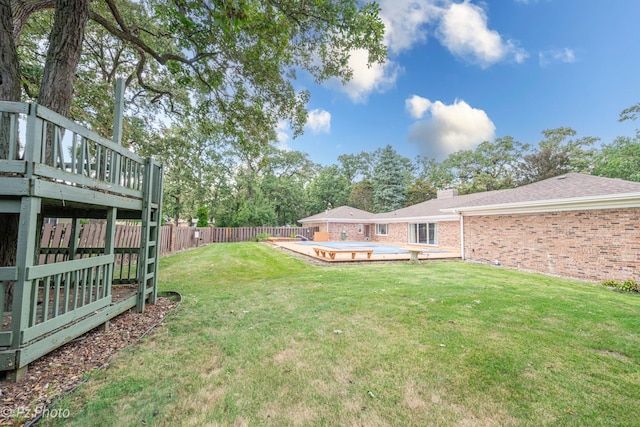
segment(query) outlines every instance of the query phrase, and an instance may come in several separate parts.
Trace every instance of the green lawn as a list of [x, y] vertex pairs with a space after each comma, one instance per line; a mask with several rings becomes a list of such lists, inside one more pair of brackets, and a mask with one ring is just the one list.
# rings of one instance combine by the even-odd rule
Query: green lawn
[[56, 407], [70, 412], [71, 418], [45, 421], [69, 425], [241, 426], [246, 425], [404, 426], [447, 425], [480, 426], [539, 425], [560, 426], [639, 425], [640, 411], [640, 296], [611, 291], [599, 285], [458, 262], [386, 263], [316, 266], [260, 243], [212, 245], [161, 259], [160, 290], [177, 290], [185, 296], [182, 306], [151, 336], [134, 349], [122, 352], [107, 370], [94, 373], [88, 382]]

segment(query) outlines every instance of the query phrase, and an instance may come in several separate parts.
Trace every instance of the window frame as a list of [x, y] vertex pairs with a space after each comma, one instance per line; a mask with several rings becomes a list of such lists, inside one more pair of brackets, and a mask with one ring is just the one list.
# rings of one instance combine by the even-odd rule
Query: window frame
[[[375, 229], [375, 234], [378, 235], [382, 236], [386, 236], [390, 233], [388, 233], [389, 229], [389, 224], [387, 223], [383, 223], [385, 224], [375, 224], [376, 228]], [[384, 228], [384, 232], [381, 232], [381, 227], [383, 226]]]
[[[417, 244], [434, 246], [438, 245], [438, 222], [425, 222], [423, 223], [410, 223], [408, 237], [409, 235], [409, 243], [413, 244]], [[421, 235], [424, 235], [424, 240], [421, 241]]]

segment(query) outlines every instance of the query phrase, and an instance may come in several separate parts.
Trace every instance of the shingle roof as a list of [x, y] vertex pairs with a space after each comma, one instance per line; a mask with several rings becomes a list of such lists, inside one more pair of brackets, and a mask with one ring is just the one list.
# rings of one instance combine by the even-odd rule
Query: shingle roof
[[352, 221], [361, 220], [369, 220], [374, 218], [375, 214], [362, 210], [348, 206], [340, 206], [340, 207], [325, 211], [299, 220], [300, 222], [304, 222], [346, 220]]
[[454, 206], [462, 208], [482, 206], [508, 205], [531, 202], [538, 202], [542, 205], [546, 202], [564, 200], [634, 193], [640, 193], [640, 183], [613, 178], [607, 178], [577, 173], [563, 175], [512, 189], [489, 193], [482, 193], [485, 197], [477, 198], [466, 202], [462, 205]]
[[635, 194], [634, 199], [640, 199], [640, 183], [613, 178], [607, 178], [577, 173], [568, 174], [552, 178], [516, 188], [463, 195], [450, 198], [434, 199], [387, 213], [375, 214], [347, 206], [343, 206], [302, 219], [300, 222], [326, 221], [331, 222], [357, 222], [361, 221], [390, 222], [400, 222], [405, 219], [437, 217], [441, 218], [452, 215], [455, 211], [463, 211], [467, 209], [480, 210], [486, 207], [506, 207], [526, 204], [530, 206], [535, 205], [541, 207], [547, 205], [551, 206], [558, 201], [567, 201], [593, 198], [602, 200], [613, 199], [620, 195]]
[[441, 210], [468, 204], [480, 198], [486, 197], [487, 195], [500, 192], [500, 190], [491, 192], [477, 193], [457, 196], [449, 198], [437, 199], [433, 199], [387, 213], [382, 213], [375, 215], [375, 219], [382, 220], [388, 220], [395, 221], [407, 218], [416, 218], [440, 216], [447, 215]]

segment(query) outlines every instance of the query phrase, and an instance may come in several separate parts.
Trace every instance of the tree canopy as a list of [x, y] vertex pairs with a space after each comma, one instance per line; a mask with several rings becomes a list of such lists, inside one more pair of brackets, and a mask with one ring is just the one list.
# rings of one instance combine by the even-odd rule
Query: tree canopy
[[386, 50], [382, 42], [384, 28], [375, 3], [361, 4], [356, 0], [291, 1], [287, 0], [187, 0], [163, 1], [106, 0], [99, 2], [84, 0], [0, 0], [0, 47], [3, 59], [0, 71], [0, 100], [33, 99], [57, 112], [85, 122], [96, 129], [109, 130], [110, 114], [100, 114], [95, 95], [106, 90], [118, 76], [125, 79], [130, 109], [138, 108], [150, 117], [161, 112], [171, 118], [194, 116], [218, 123], [226, 135], [241, 144], [262, 146], [275, 139], [275, 126], [278, 120], [288, 120], [294, 133], [300, 134], [306, 121], [307, 92], [296, 90], [292, 82], [300, 72], [309, 73], [318, 83], [334, 77], [346, 82], [353, 73], [347, 64], [350, 54], [357, 50], [366, 50], [371, 64], [385, 61]]

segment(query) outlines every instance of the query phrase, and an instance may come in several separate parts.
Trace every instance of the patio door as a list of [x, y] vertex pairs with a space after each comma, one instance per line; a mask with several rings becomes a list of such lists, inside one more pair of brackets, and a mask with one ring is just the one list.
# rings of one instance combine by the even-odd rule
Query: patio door
[[415, 224], [409, 224], [409, 243], [423, 244], [432, 245], [437, 245], [437, 223], [419, 223]]
[[364, 232], [365, 240], [369, 241], [370, 240], [371, 240], [370, 228], [371, 228], [369, 224], [365, 224], [364, 227]]

